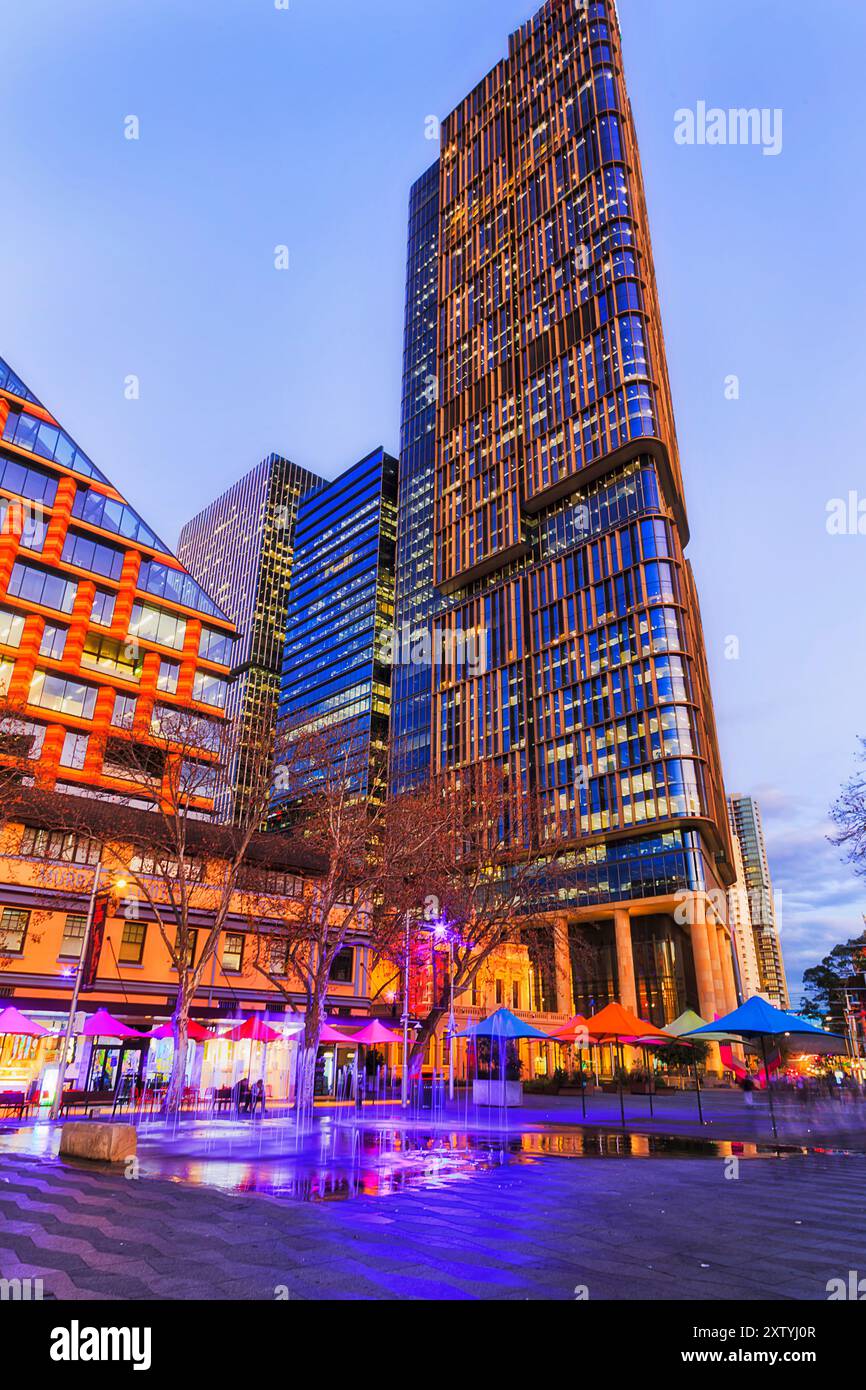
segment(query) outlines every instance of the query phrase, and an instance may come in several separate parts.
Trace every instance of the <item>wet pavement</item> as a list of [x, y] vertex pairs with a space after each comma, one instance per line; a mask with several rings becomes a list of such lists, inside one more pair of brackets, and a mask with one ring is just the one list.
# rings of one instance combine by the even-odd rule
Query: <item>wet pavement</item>
[[502, 1166], [488, 1159], [454, 1176], [428, 1173], [426, 1181], [388, 1189], [379, 1163], [376, 1189], [351, 1201], [297, 1201], [249, 1190], [237, 1182], [223, 1190], [184, 1180], [182, 1155], [174, 1180], [129, 1176], [12, 1152], [0, 1152], [0, 1278], [42, 1278], [46, 1299], [575, 1299], [826, 1299], [828, 1281], [866, 1267], [866, 1159], [819, 1155], [748, 1163], [730, 1157], [621, 1159], [522, 1155]]

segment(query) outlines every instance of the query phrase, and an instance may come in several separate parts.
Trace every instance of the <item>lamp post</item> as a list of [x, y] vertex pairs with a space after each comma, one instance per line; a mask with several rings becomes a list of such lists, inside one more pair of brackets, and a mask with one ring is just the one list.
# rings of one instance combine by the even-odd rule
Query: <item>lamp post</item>
[[404, 948], [405, 952], [402, 1020], [403, 1028], [403, 1062], [401, 1080], [401, 1105], [404, 1109], [409, 1104], [408, 1083], [409, 1031], [409, 998], [410, 976], [410, 913], [407, 909], [405, 916]]
[[[101, 849], [96, 864], [90, 893], [80, 956], [76, 970], [68, 1017], [65, 1028], [55, 1093], [49, 1112], [49, 1118], [53, 1121], [59, 1117], [68, 1062], [68, 1053], [83, 977], [92, 931], [95, 908], [102, 868], [102, 852]], [[118, 880], [114, 886], [121, 888], [127, 885], [124, 880]]]

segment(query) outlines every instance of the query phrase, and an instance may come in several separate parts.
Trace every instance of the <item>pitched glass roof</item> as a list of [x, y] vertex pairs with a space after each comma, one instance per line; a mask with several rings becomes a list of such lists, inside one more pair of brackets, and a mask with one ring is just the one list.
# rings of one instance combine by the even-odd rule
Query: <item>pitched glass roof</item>
[[[10, 412], [2, 438], [80, 475], [114, 486], [60, 426], [42, 422], [24, 412]], [[72, 513], [132, 541], [141, 543], [174, 558], [173, 553], [127, 502], [106, 498], [100, 493], [89, 492], [78, 495]], [[205, 591], [185, 570], [178, 571], [176, 583], [157, 573], [169, 567], [144, 564], [138, 586], [148, 591], [165, 593], [185, 606], [213, 617], [227, 618]], [[0, 390], [5, 390], [51, 413], [6, 362], [0, 357]]]

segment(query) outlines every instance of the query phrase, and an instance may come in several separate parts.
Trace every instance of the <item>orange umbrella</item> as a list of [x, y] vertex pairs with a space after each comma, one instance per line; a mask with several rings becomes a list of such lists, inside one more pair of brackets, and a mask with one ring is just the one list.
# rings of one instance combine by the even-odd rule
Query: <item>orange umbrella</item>
[[[635, 1014], [614, 1000], [586, 1022], [589, 1035], [598, 1042], [608, 1042], [617, 1044], [628, 1043], [643, 1045], [651, 1041], [669, 1041], [669, 1035], [648, 1021], [641, 1019]], [[622, 1068], [620, 1065], [619, 1091], [622, 1127], [625, 1128], [625, 1115], [622, 1076]], [[650, 1104], [652, 1113], [652, 1093], [650, 1089]]]

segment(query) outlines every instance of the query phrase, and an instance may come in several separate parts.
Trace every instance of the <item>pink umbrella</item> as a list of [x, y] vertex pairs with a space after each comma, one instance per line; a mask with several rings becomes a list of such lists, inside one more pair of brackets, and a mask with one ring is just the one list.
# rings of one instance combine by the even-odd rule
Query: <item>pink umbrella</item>
[[223, 1036], [223, 1040], [235, 1042], [242, 1041], [274, 1042], [283, 1040], [283, 1035], [265, 1023], [260, 1015], [253, 1015]]
[[0, 1014], [0, 1037], [8, 1035], [17, 1036], [40, 1037], [49, 1035], [51, 1031], [40, 1024], [27, 1019], [15, 1006], [7, 1006]]
[[319, 1035], [319, 1043], [349, 1043], [355, 1040], [327, 1023], [323, 1027]]
[[[193, 1020], [189, 1020], [187, 1032], [190, 1041], [206, 1041], [214, 1039], [213, 1033]], [[152, 1030], [147, 1036], [153, 1039], [169, 1039], [173, 1037], [173, 1031], [171, 1023], [166, 1023]]]
[[81, 1031], [82, 1036], [95, 1037], [107, 1037], [121, 1039], [143, 1038], [147, 1035], [129, 1027], [109, 1014], [103, 1007], [88, 1017]]
[[399, 1040], [392, 1030], [385, 1028], [378, 1019], [374, 1019], [359, 1031], [351, 1035], [350, 1041], [364, 1045], [393, 1044]]

